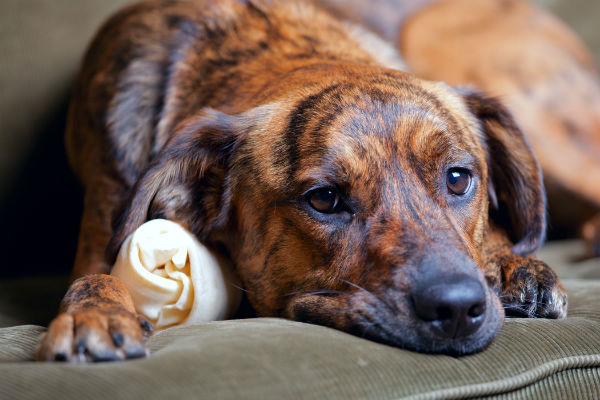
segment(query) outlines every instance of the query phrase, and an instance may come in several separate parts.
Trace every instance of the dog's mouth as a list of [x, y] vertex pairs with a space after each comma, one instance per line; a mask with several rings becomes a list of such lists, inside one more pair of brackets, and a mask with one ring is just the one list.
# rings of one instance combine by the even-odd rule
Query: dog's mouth
[[288, 304], [288, 317], [294, 320], [328, 326], [347, 332], [359, 337], [396, 347], [426, 353], [439, 353], [457, 356], [477, 352], [488, 346], [500, 331], [504, 318], [504, 313], [498, 297], [494, 291], [486, 286], [485, 293], [485, 302], [480, 309], [472, 310], [464, 315], [452, 316], [452, 311], [441, 309], [440, 315], [425, 319], [423, 313], [419, 314], [413, 298], [410, 294], [400, 294], [389, 288], [385, 293], [377, 294], [364, 290], [345, 292], [332, 291], [299, 293]]

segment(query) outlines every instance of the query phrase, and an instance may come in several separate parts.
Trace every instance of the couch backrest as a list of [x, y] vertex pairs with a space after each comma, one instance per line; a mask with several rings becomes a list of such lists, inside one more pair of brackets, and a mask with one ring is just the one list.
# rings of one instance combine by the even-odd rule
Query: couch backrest
[[113, 12], [132, 0], [1, 0], [0, 15], [0, 238], [3, 260], [0, 270], [0, 276], [64, 273], [70, 270], [74, 254], [81, 209], [81, 192], [67, 165], [63, 144], [64, 122], [69, 95], [77, 69], [87, 44], [100, 24]]
[[0, 197], [4, 194], [13, 182], [15, 169], [22, 167], [23, 157], [30, 151], [43, 127], [64, 104], [68, 95], [73, 77], [86, 46], [98, 26], [111, 13], [130, 0], [3, 0], [0, 16]]

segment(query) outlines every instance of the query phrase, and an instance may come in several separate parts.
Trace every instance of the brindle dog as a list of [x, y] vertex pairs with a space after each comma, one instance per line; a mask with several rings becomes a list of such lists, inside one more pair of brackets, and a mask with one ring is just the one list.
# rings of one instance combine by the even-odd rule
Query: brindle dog
[[150, 1], [124, 9], [102, 28], [87, 53], [71, 105], [66, 140], [70, 160], [85, 189], [85, 207], [72, 284], [63, 302], [62, 311], [41, 340], [37, 356], [41, 360], [102, 361], [144, 356], [148, 324], [137, 316], [130, 296], [121, 281], [107, 274], [123, 240], [146, 220], [163, 217], [182, 224], [203, 242], [233, 260], [251, 304], [260, 316], [274, 316], [330, 326], [373, 340], [418, 351], [463, 354], [481, 350], [498, 334], [506, 312], [533, 317], [562, 318], [567, 312], [566, 294], [552, 270], [530, 254], [542, 244], [545, 228], [545, 201], [540, 169], [525, 138], [501, 103], [480, 94], [422, 80], [404, 72], [395, 52], [376, 37], [302, 1], [202, 0], [194, 1]]

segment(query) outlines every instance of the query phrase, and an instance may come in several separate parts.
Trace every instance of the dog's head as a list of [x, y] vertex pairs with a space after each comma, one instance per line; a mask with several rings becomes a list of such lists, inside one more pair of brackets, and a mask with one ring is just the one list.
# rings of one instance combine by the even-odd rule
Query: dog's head
[[[203, 241], [227, 253], [233, 261], [252, 305], [261, 316], [278, 316], [330, 326], [378, 341], [426, 352], [470, 353], [485, 347], [498, 333], [505, 315], [497, 295], [484, 276], [484, 244], [491, 219], [509, 233], [516, 253], [525, 254], [535, 250], [541, 242], [545, 226], [543, 189], [538, 165], [521, 132], [501, 104], [472, 92], [462, 92], [441, 84], [422, 81], [398, 71], [348, 68], [337, 71], [305, 71], [312, 85], [291, 91], [289, 82], [270, 89], [255, 100], [261, 105], [233, 115], [207, 109], [181, 123], [175, 135], [138, 183], [108, 250], [114, 256], [125, 237], [148, 219], [164, 217], [184, 224]], [[298, 71], [288, 81], [298, 82]]]

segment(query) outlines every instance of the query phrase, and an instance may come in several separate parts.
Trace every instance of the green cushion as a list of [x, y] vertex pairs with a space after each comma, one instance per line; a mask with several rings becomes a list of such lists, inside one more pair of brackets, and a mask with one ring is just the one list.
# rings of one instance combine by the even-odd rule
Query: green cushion
[[43, 329], [36, 326], [22, 326], [0, 329], [0, 372], [3, 395], [9, 398], [54, 398], [129, 399], [168, 398], [270, 398], [395, 399], [410, 396], [417, 398], [462, 398], [498, 394], [502, 398], [572, 398], [600, 394], [600, 282], [565, 281], [571, 297], [569, 318], [558, 321], [538, 319], [509, 319], [498, 338], [482, 353], [457, 358], [443, 355], [426, 355], [378, 344], [328, 328], [277, 319], [246, 319], [172, 328], [155, 334], [150, 340], [151, 355], [148, 359], [92, 365], [73, 365], [58, 363], [31, 363], [36, 342]]

